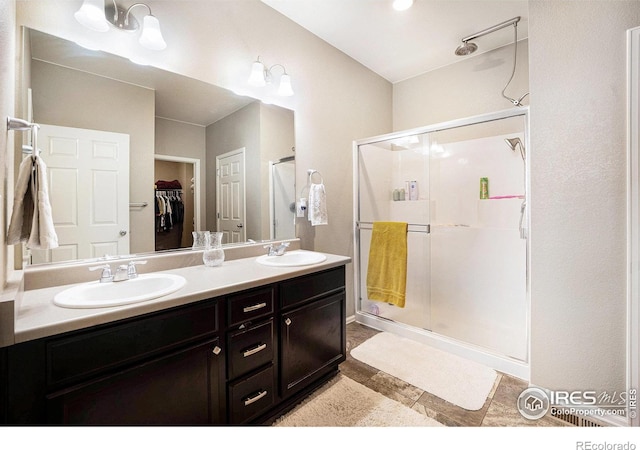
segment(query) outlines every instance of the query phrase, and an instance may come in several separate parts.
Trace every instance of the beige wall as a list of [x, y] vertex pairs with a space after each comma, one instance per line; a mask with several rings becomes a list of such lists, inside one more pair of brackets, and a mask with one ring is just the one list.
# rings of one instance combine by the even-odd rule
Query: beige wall
[[604, 389], [610, 392], [625, 389], [626, 268], [626, 30], [640, 25], [640, 4], [636, 1], [530, 1], [531, 173], [531, 294], [532, 298], [531, 377], [533, 383], [554, 389]]
[[[508, 46], [467, 58], [462, 57], [459, 62], [395, 84], [393, 88], [393, 126], [395, 131], [404, 130], [511, 108], [514, 106], [500, 95], [510, 77], [513, 67], [513, 45]], [[528, 42], [526, 39], [518, 42], [516, 74], [504, 93], [511, 98], [518, 98], [529, 91], [528, 62]], [[529, 105], [529, 96], [522, 102]]]
[[[37, 123], [124, 133], [130, 135], [130, 202], [153, 202], [153, 173], [154, 135], [155, 93], [151, 90], [55, 65], [34, 60], [31, 67], [31, 83], [33, 91], [33, 120]], [[150, 208], [135, 208], [130, 210], [130, 253], [154, 251], [153, 233], [154, 211]]]

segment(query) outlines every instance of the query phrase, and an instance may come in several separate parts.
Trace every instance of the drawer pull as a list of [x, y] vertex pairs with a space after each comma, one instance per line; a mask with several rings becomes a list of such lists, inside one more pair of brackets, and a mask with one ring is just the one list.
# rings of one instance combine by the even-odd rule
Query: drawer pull
[[248, 306], [243, 308], [243, 312], [246, 313], [258, 310], [267, 306], [267, 303], [265, 302], [257, 304], [250, 306]]
[[219, 355], [221, 352], [221, 348], [219, 346], [215, 346], [213, 350], [212, 351], [213, 354], [215, 355]]
[[285, 320], [285, 324], [288, 326], [290, 326], [292, 322], [290, 318], [286, 318]]
[[253, 397], [249, 397], [244, 400], [244, 406], [248, 406], [257, 401], [258, 401], [267, 395], [267, 391], [263, 390]]
[[251, 349], [247, 350], [242, 353], [245, 358], [253, 355], [267, 348], [267, 343], [263, 343]]

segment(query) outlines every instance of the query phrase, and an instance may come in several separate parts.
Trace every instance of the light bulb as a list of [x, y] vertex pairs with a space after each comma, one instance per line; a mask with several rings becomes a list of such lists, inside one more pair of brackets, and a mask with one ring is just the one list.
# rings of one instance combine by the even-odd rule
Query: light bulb
[[139, 40], [139, 42], [142, 46], [151, 50], [164, 50], [167, 45], [162, 36], [158, 19], [152, 15], [146, 15], [143, 20], [142, 31]]
[[104, 0], [85, 0], [80, 8], [74, 15], [75, 19], [81, 24], [90, 29], [100, 32], [107, 32], [109, 27], [105, 15]]
[[413, 4], [414, 0], [394, 0], [392, 5], [395, 10], [398, 11], [403, 11], [409, 9]]
[[285, 73], [281, 76], [278, 91], [278, 95], [285, 96], [290, 96], [294, 95], [291, 84], [291, 79], [289, 75]]
[[253, 63], [251, 73], [248, 80], [248, 84], [254, 86], [261, 87], [266, 85], [265, 72], [264, 74], [265, 69], [264, 65], [258, 60]]

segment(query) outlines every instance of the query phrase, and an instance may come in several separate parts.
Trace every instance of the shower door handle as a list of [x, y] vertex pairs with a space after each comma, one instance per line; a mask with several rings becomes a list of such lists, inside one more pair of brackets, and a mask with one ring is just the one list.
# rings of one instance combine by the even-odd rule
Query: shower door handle
[[521, 211], [520, 215], [519, 226], [520, 238], [523, 239], [527, 239], [528, 232], [527, 228], [524, 223], [525, 214], [526, 208], [526, 200], [524, 200], [521, 205]]

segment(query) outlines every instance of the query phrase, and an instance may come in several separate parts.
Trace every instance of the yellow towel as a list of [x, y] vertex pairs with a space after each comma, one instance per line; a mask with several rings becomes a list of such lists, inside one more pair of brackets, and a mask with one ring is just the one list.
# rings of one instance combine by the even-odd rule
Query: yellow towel
[[400, 307], [405, 307], [407, 264], [407, 232], [408, 224], [403, 222], [374, 222], [369, 255], [367, 278], [367, 293], [368, 299], [390, 303]]

